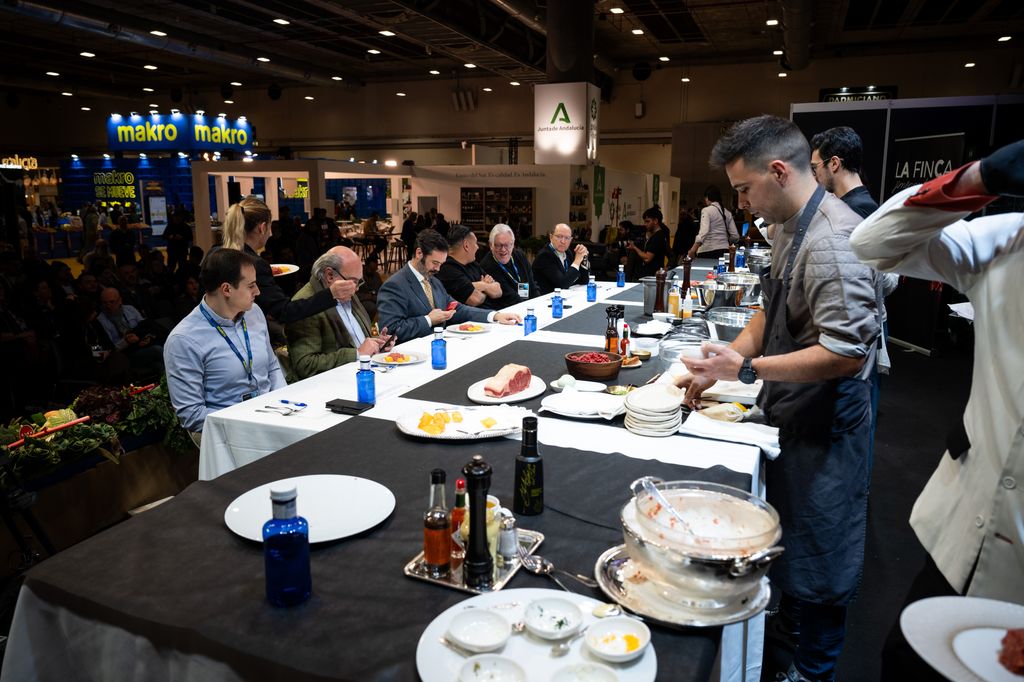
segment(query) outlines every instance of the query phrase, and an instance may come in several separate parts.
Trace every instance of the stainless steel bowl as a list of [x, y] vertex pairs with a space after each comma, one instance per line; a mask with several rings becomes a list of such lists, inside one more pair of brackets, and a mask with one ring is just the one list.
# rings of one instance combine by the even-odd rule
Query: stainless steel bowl
[[707, 322], [714, 325], [719, 340], [731, 342], [737, 338], [756, 313], [756, 311], [748, 308], [732, 307], [719, 307], [706, 313]]
[[744, 291], [742, 287], [735, 285], [721, 284], [716, 281], [711, 282], [702, 282], [696, 289], [700, 300], [706, 309], [710, 309], [724, 306], [733, 307], [740, 305]]
[[770, 252], [759, 255], [751, 254], [746, 257], [746, 265], [749, 271], [754, 274], [759, 275], [770, 270], [772, 258], [771, 257]]
[[744, 292], [740, 304], [743, 305], [749, 305], [756, 304], [761, 292], [761, 284], [760, 277], [755, 274], [747, 272], [734, 272], [720, 274], [717, 279], [720, 283], [742, 287]]

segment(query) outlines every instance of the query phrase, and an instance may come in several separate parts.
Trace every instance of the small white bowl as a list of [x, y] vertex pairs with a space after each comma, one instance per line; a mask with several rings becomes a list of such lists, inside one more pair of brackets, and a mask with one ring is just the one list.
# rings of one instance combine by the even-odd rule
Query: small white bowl
[[525, 682], [527, 678], [525, 672], [521, 666], [510, 658], [493, 654], [482, 654], [468, 658], [460, 670], [458, 682]]
[[583, 618], [579, 607], [567, 600], [559, 598], [547, 598], [532, 601], [526, 609], [524, 620], [527, 630], [532, 634], [543, 639], [554, 640], [566, 638], [577, 632], [581, 625]]
[[650, 631], [644, 623], [632, 618], [620, 616], [601, 620], [592, 624], [587, 631], [584, 640], [585, 647], [594, 655], [607, 661], [618, 663], [630, 661], [642, 655], [649, 643], [651, 636]]
[[448, 627], [447, 637], [455, 643], [470, 651], [478, 653], [494, 651], [504, 646], [511, 634], [511, 627], [508, 621], [502, 616], [488, 609], [473, 608], [458, 613], [451, 621]]
[[619, 677], [611, 668], [597, 663], [584, 662], [570, 665], [557, 670], [550, 682], [618, 682]]

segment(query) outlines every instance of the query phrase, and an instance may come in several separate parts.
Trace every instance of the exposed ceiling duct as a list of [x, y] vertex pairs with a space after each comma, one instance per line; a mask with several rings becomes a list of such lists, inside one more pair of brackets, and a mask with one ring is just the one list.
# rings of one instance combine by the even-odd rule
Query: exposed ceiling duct
[[813, 4], [811, 0], [783, 0], [782, 4], [783, 20], [783, 33], [784, 47], [783, 66], [790, 69], [799, 70], [806, 68], [810, 60], [810, 50], [813, 22]]

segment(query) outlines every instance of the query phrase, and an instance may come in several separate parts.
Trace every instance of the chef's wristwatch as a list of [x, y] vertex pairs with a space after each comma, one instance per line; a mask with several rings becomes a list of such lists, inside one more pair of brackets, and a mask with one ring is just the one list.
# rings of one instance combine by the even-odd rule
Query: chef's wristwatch
[[740, 369], [738, 375], [740, 381], [745, 384], [753, 384], [757, 379], [757, 373], [752, 366], [752, 358], [745, 358], [743, 361]]

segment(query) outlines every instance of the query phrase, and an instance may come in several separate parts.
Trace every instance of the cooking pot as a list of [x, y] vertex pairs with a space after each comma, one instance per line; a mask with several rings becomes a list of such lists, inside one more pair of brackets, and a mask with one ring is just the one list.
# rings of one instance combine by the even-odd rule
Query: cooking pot
[[[666, 600], [691, 608], [712, 610], [738, 606], [756, 595], [772, 561], [782, 554], [783, 548], [777, 544], [782, 534], [777, 512], [764, 500], [734, 487], [698, 481], [665, 481], [646, 476], [630, 484], [635, 497], [622, 508], [620, 517], [626, 550], [644, 578], [652, 582]], [[654, 495], [648, 486], [657, 491]]]

